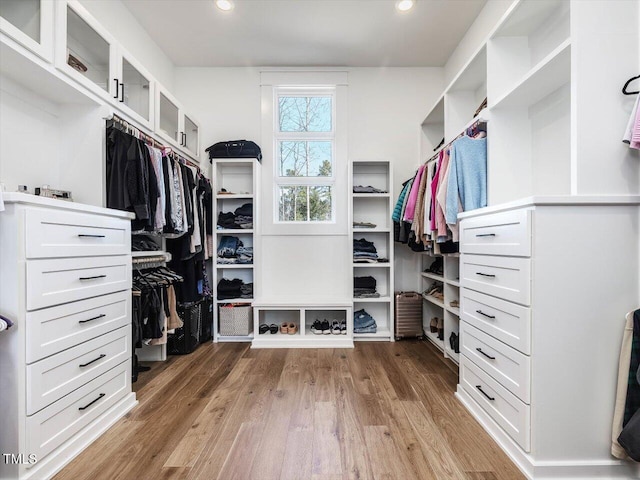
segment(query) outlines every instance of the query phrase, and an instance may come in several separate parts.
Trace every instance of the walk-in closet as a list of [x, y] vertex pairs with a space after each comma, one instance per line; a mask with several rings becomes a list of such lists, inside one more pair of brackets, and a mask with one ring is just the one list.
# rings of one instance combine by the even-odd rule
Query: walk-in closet
[[640, 0], [0, 0], [0, 480], [338, 480], [483, 480], [640, 479]]

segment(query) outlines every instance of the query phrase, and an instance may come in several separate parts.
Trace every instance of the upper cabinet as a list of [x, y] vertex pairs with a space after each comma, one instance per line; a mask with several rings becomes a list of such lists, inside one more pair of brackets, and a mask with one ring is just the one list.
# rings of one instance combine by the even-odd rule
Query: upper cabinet
[[128, 113], [135, 119], [153, 129], [153, 112], [154, 88], [155, 84], [149, 72], [121, 47], [116, 55], [116, 66], [115, 77], [113, 85], [118, 84], [114, 98], [119, 104], [119, 107]]
[[162, 86], [158, 85], [156, 99], [156, 122], [155, 129], [158, 134], [174, 146], [186, 152], [195, 157], [199, 157], [199, 124], [188, 114], [184, 110], [180, 103], [166, 90]]
[[0, 30], [7, 35], [43, 59], [49, 62], [53, 62], [54, 42], [53, 30], [54, 6], [54, 0], [0, 0]]

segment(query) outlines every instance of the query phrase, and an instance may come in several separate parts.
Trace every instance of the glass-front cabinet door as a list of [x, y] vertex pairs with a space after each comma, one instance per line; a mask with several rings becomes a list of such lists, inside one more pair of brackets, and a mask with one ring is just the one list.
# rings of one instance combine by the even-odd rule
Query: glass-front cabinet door
[[103, 97], [117, 99], [120, 94], [120, 82], [115, 73], [116, 67], [115, 56], [116, 48], [115, 41], [107, 31], [75, 0], [69, 0], [63, 9], [64, 2], [60, 2], [58, 16], [58, 25], [60, 34], [58, 38], [56, 58], [57, 67]]
[[185, 113], [184, 118], [184, 128], [182, 146], [186, 148], [191, 154], [197, 157], [199, 153], [199, 125], [187, 115]]
[[118, 95], [116, 100], [124, 111], [146, 126], [152, 129], [152, 109], [153, 89], [154, 83], [150, 74], [132, 57], [121, 48], [118, 58], [118, 70], [116, 78], [119, 84], [116, 92]]
[[182, 136], [180, 128], [180, 109], [177, 102], [169, 93], [159, 89], [158, 96], [157, 118], [156, 121], [157, 127], [155, 131], [175, 145], [181, 145]]
[[54, 49], [53, 42], [54, 8], [55, 0], [0, 0], [0, 30], [4, 33], [48, 62], [53, 62], [53, 53]]

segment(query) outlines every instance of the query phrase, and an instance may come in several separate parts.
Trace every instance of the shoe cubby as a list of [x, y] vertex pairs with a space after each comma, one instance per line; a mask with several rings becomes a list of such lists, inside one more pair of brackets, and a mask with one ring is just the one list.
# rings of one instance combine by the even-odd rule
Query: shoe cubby
[[[262, 334], [258, 333], [253, 337], [252, 348], [353, 348], [353, 322], [351, 305], [339, 305], [325, 306], [297, 304], [289, 305], [254, 305], [254, 332], [260, 332], [260, 325], [265, 324], [269, 325], [276, 324], [279, 329], [275, 335], [268, 332]], [[314, 334], [311, 330], [314, 320], [328, 320], [330, 328], [333, 320], [346, 321], [346, 334]], [[281, 323], [295, 324], [298, 330], [295, 334], [281, 333], [280, 328]]]
[[[438, 339], [438, 332], [431, 332], [431, 321], [434, 317], [440, 320], [441, 329], [444, 329], [444, 321], [445, 309], [429, 301], [423, 300], [423, 330], [427, 338], [439, 349], [444, 352], [444, 340]], [[444, 339], [444, 330], [443, 331], [442, 335]]]
[[390, 322], [392, 317], [393, 304], [388, 302], [378, 302], [363, 300], [354, 301], [354, 312], [364, 309], [376, 322], [376, 332], [362, 333], [356, 333], [354, 330], [354, 340], [383, 340], [388, 341], [393, 335]]
[[459, 346], [459, 339], [460, 321], [459, 316], [447, 310], [444, 315], [444, 349], [445, 355], [457, 364], [459, 364], [459, 351], [455, 352], [455, 344], [452, 348], [452, 341], [451, 337], [452, 333], [457, 337]]

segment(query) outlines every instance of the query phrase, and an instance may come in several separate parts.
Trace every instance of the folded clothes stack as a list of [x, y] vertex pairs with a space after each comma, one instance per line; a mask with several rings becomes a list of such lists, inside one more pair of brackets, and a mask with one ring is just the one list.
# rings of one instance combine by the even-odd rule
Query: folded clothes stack
[[363, 277], [354, 277], [354, 298], [379, 298], [380, 296], [376, 289], [377, 285], [377, 282], [375, 278], [371, 276], [367, 276]]
[[353, 188], [353, 192], [356, 193], [389, 193], [385, 190], [381, 190], [370, 186], [355, 185]]
[[249, 229], [253, 228], [253, 205], [250, 203], [246, 203], [232, 212], [222, 213], [224, 212], [219, 212], [217, 226], [218, 224], [218, 229]]
[[238, 237], [222, 235], [217, 250], [217, 264], [253, 264], [253, 248], [244, 246], [242, 241]]
[[365, 239], [353, 239], [353, 256], [354, 262], [359, 263], [378, 263], [378, 256], [376, 248], [373, 242], [368, 241]]
[[375, 321], [371, 315], [367, 313], [364, 309], [362, 309], [354, 312], [354, 333], [377, 333], [377, 325]]
[[353, 227], [356, 228], [376, 228], [377, 225], [373, 223], [369, 222], [362, 222], [354, 221], [353, 223]]
[[253, 283], [249, 283], [245, 284], [241, 279], [230, 279], [222, 278], [217, 286], [218, 299], [221, 300], [240, 298], [250, 299], [253, 295]]

